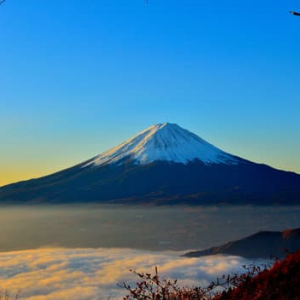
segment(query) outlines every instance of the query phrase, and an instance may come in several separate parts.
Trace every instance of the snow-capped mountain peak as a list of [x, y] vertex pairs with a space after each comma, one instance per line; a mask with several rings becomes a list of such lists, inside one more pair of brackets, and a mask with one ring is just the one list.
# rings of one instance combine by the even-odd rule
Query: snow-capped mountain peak
[[237, 164], [238, 160], [233, 156], [224, 152], [192, 133], [175, 124], [167, 123], [152, 125], [135, 136], [115, 147], [97, 156], [83, 166], [98, 166], [109, 163], [117, 163], [125, 158], [131, 159], [138, 164], [147, 164], [156, 161], [164, 161], [187, 164], [197, 159], [201, 161], [205, 164], [219, 163], [230, 164]]

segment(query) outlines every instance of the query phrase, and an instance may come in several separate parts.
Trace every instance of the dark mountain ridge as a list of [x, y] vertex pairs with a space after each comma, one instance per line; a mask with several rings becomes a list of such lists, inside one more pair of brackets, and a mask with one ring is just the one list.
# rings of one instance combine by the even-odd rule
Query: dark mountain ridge
[[247, 237], [236, 241], [232, 241], [217, 247], [214, 247], [200, 251], [189, 252], [184, 256], [191, 257], [198, 257], [210, 255], [224, 254], [227, 255], [235, 255], [244, 257], [249, 258], [265, 258], [269, 259], [271, 257], [278, 258], [282, 258], [286, 256], [286, 252], [293, 252], [297, 251], [300, 247], [300, 228], [287, 230], [281, 232], [273, 231], [263, 231], [259, 232]]

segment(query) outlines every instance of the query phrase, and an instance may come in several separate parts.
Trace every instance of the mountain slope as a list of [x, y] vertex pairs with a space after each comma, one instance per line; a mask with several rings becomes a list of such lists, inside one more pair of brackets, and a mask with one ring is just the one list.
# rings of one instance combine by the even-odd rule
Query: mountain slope
[[287, 204], [300, 203], [300, 176], [296, 174], [277, 170], [265, 165], [256, 164], [227, 153], [217, 148], [177, 125], [165, 123], [152, 126], [131, 139], [108, 151], [78, 165], [51, 175], [10, 185], [0, 188], [0, 203], [57, 203], [80, 202], [144, 203], [159, 204], [174, 204], [178, 203], [195, 204], [227, 203], [234, 204], [269, 204], [274, 203]]
[[100, 166], [107, 163], [115, 163], [126, 157], [131, 157], [136, 163], [145, 165], [155, 161], [164, 161], [187, 164], [187, 163], [197, 159], [203, 162], [204, 164], [217, 163], [235, 164], [239, 161], [234, 157], [226, 153], [205, 141], [196, 135], [182, 128], [175, 124], [165, 123], [151, 126], [134, 137], [126, 141], [120, 145], [96, 157], [83, 167], [94, 165], [95, 166]]
[[296, 228], [298, 229], [286, 230], [282, 232], [270, 231], [262, 231], [248, 237], [244, 238], [240, 240], [229, 242], [223, 245], [217, 247], [213, 247], [205, 250], [199, 251], [190, 252], [184, 255], [190, 257], [199, 257], [209, 255], [225, 254], [228, 255], [236, 255], [248, 258], [264, 258], [277, 257], [282, 258], [286, 256], [285, 250], [292, 252], [297, 251], [300, 247], [300, 228]]

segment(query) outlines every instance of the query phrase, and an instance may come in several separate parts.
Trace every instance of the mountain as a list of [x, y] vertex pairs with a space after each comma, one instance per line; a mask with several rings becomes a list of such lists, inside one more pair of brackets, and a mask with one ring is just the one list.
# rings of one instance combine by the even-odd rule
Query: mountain
[[262, 231], [248, 237], [244, 238], [240, 240], [229, 242], [223, 245], [217, 247], [213, 247], [205, 250], [199, 251], [189, 252], [183, 256], [190, 257], [200, 257], [210, 255], [224, 254], [229, 255], [235, 255], [244, 257], [249, 258], [266, 258], [275, 257], [282, 258], [286, 256], [286, 251], [291, 252], [297, 251], [300, 247], [300, 228], [295, 229], [287, 230], [282, 232], [272, 231]]
[[221, 203], [236, 204], [300, 204], [300, 176], [294, 173], [277, 170], [266, 165], [257, 164], [227, 153], [210, 144], [194, 134], [174, 124], [165, 123], [151, 126], [137, 135], [118, 146], [91, 159], [65, 170], [43, 177], [8, 185], [0, 188], [0, 203], [58, 203], [91, 202], [127, 203], [132, 204], [148, 203], [156, 205], [169, 204], [189, 204], [193, 205]]
[[151, 126], [137, 135], [118, 146], [96, 157], [83, 166], [100, 166], [109, 163], [116, 163], [121, 162], [124, 158], [133, 160], [137, 164], [146, 165], [156, 161], [161, 161], [186, 164], [195, 160], [199, 160], [205, 164], [217, 163], [232, 164], [238, 163], [238, 159], [233, 156], [226, 153], [208, 143], [196, 135], [182, 128], [175, 124], [164, 123]]

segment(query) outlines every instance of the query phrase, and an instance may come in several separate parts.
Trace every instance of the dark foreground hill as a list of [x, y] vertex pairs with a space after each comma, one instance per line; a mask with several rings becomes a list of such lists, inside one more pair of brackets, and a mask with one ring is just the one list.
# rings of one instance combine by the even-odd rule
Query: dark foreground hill
[[300, 228], [296, 229], [286, 230], [282, 232], [263, 231], [237, 241], [233, 241], [217, 247], [213, 247], [205, 250], [186, 253], [185, 256], [190, 257], [199, 257], [209, 255], [225, 254], [228, 255], [236, 255], [248, 258], [265, 258], [276, 257], [281, 258], [285, 257], [287, 251], [294, 252], [300, 248]]
[[300, 175], [275, 169], [266, 165], [257, 164], [227, 153], [208, 143], [196, 135], [173, 124], [166, 123], [152, 126], [120, 145], [85, 162], [65, 170], [43, 177], [8, 185], [0, 188], [0, 203], [84, 203], [89, 202], [114, 203], [167, 205], [176, 204], [187, 204], [194, 205], [224, 203], [229, 204], [300, 204]]
[[221, 295], [214, 298], [213, 300], [300, 300], [300, 249], [298, 252], [288, 255], [284, 260], [276, 262], [270, 270], [264, 270], [260, 272], [252, 278], [245, 276], [243, 280], [241, 275], [241, 281], [235, 289], [231, 289]]

